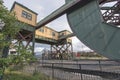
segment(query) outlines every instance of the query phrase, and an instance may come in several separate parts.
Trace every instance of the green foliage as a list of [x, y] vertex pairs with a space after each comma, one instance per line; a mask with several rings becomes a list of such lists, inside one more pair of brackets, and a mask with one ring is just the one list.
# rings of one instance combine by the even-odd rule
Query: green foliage
[[[4, 22], [5, 24], [5, 25], [1, 31], [0, 32], [0, 57], [1, 57], [2, 53], [2, 49], [6, 46], [9, 46], [10, 42], [10, 40], [8, 41], [5, 39], [9, 36], [8, 35], [12, 38], [11, 39], [15, 36], [19, 29], [17, 24], [16, 26], [16, 24], [17, 20], [14, 14], [12, 13], [9, 12], [11, 11], [8, 11], [6, 7], [3, 5], [3, 1], [1, 0], [0, 1], [0, 20]], [[9, 60], [5, 58], [1, 58], [0, 59], [0, 75], [3, 74], [5, 67], [8, 66]]]
[[12, 40], [14, 38], [16, 34], [20, 29], [19, 28], [20, 24], [17, 24], [17, 20], [14, 13], [12, 13], [8, 10], [7, 9], [3, 4], [3, 2], [4, 1], [0, 0], [0, 20], [2, 20], [5, 24], [5, 25], [1, 31], [0, 32], [0, 54], [2, 54], [2, 48], [9, 45], [10, 44], [10, 40], [8, 41], [6, 41], [7, 36], [9, 35], [11, 38]]
[[0, 75], [1, 77], [4, 73], [5, 66], [6, 67], [7, 67], [9, 63], [9, 60], [5, 58], [1, 58], [0, 61]]
[[[18, 46], [18, 45], [15, 47], [18, 54], [19, 55], [12, 55], [7, 58], [2, 58], [1, 56], [3, 53], [2, 54], [2, 50], [5, 46], [9, 46], [10, 45], [12, 40], [14, 40], [17, 33], [18, 32], [19, 32], [21, 26], [23, 26], [23, 24], [18, 22], [16, 16], [15, 18], [15, 13], [13, 12], [11, 12], [8, 10], [7, 9], [3, 4], [3, 2], [4, 1], [0, 0], [0, 20], [4, 22], [5, 24], [5, 25], [2, 30], [0, 30], [0, 75], [2, 75], [4, 71], [5, 68], [8, 67], [9, 67], [9, 65], [13, 64], [17, 65], [18, 64], [22, 64], [26, 62], [30, 62], [31, 60], [35, 60], [35, 58], [33, 56], [31, 50], [30, 52], [30, 48], [28, 49], [27, 49], [22, 45], [23, 46]], [[11, 40], [8, 40], [6, 39], [9, 35]], [[19, 79], [14, 79], [17, 80]], [[14, 80], [13, 78], [12, 80]]]
[[9, 56], [9, 60], [10, 59], [12, 63], [11, 64], [17, 65], [22, 64], [20, 65], [27, 63], [33, 62], [37, 60], [32, 53], [31, 48], [32, 47], [27, 48], [23, 47], [25, 46], [21, 44], [22, 45], [17, 45], [13, 48], [15, 48], [17, 52], [17, 55], [13, 55], [15, 54]]
[[0, 18], [5, 24], [4, 29], [3, 27], [2, 33], [3, 35], [1, 36], [5, 37], [7, 35], [11, 35], [9, 36], [14, 37], [16, 35], [16, 31], [17, 33], [19, 29], [18, 28], [19, 24], [16, 24], [17, 20], [14, 13], [12, 13], [8, 10], [7, 9], [3, 4], [0, 4]]
[[9, 73], [5, 74], [4, 79], [5, 80], [50, 80], [52, 79], [48, 79], [50, 78], [44, 75], [39, 73], [34, 75], [30, 75], [23, 73], [18, 73], [20, 72], [16, 73]]

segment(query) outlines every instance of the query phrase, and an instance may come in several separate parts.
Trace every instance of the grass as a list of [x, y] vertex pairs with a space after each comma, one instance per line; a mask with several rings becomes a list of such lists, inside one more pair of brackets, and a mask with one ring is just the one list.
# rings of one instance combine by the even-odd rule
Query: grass
[[40, 73], [36, 73], [32, 75], [32, 74], [23, 73], [15, 71], [11, 71], [13, 72], [5, 72], [4, 79], [2, 80], [53, 80], [48, 77]]

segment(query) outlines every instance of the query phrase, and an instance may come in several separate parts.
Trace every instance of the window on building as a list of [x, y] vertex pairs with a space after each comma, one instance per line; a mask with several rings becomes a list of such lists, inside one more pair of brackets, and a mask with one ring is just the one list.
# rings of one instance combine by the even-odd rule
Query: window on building
[[59, 35], [63, 36], [66, 34], [62, 33]]
[[33, 15], [29, 14], [27, 15], [27, 19], [32, 20], [32, 16]]
[[52, 32], [52, 36], [55, 36], [55, 32]]
[[22, 12], [22, 17], [28, 18], [27, 17], [27, 12], [23, 11]]
[[65, 34], [64, 33], [60, 33], [59, 36], [60, 37], [64, 36]]
[[44, 28], [40, 28], [39, 31], [43, 33], [44, 33]]
[[32, 20], [32, 14], [29, 13], [23, 10], [22, 13], [22, 17], [26, 18], [27, 19]]

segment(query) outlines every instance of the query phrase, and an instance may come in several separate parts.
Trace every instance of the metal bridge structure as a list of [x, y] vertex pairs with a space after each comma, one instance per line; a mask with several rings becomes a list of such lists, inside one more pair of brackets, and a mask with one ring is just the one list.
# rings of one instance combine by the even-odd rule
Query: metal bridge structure
[[[58, 39], [53, 38], [53, 36], [51, 37], [46, 37], [49, 35], [39, 35], [35, 34], [35, 42], [40, 43], [46, 44], [50, 45], [50, 54], [48, 54], [49, 58], [53, 59], [69, 59], [74, 56], [71, 55], [73, 55], [73, 51], [72, 40], [69, 38], [74, 36], [74, 34], [72, 33], [64, 33], [66, 32], [70, 32], [66, 30], [59, 32], [58, 33]], [[62, 35], [59, 34], [63, 33], [62, 34]], [[62, 57], [65, 56], [67, 57]], [[61, 55], [61, 58], [60, 57]]]
[[[69, 39], [69, 38], [75, 35], [74, 34], [66, 30], [61, 31], [59, 32], [56, 30], [54, 30], [44, 25], [42, 26], [37, 29], [36, 28], [36, 23], [37, 13], [28, 8], [21, 4], [17, 2], [14, 2], [14, 3], [10, 11], [14, 11], [16, 14], [16, 16], [18, 20], [17, 24], [20, 24], [21, 25], [20, 30], [16, 36], [15, 41], [13, 41], [12, 45], [10, 45], [11, 50], [12, 49], [16, 48], [13, 46], [22, 46], [26, 49], [28, 49], [32, 51], [32, 52], [34, 56], [34, 50], [35, 42], [37, 43], [41, 43], [51, 45], [51, 53], [55, 52], [56, 55], [64, 55], [64, 53], [68, 55], [72, 55], [73, 49], [72, 45], [72, 41], [73, 40]], [[3, 57], [7, 57], [9, 49], [8, 49], [9, 47], [8, 47], [3, 50]], [[42, 29], [40, 28], [42, 27]]]
[[[70, 39], [69, 38], [75, 35], [73, 33], [67, 34], [62, 35], [64, 36], [58, 37], [58, 39], [56, 39], [52, 37], [47, 37], [47, 36], [42, 34], [40, 35], [36, 34], [36, 32], [35, 28], [30, 25], [26, 24], [25, 24], [18, 33], [16, 37], [16, 42], [12, 43], [14, 44], [12, 45], [19, 44], [20, 47], [21, 43], [26, 49], [32, 47], [31, 50], [34, 56], [34, 50], [35, 42], [38, 43], [47, 44], [51, 46], [50, 49], [51, 53], [51, 57], [53, 55], [57, 56], [55, 55], [62, 55], [66, 54], [67, 55], [71, 55], [72, 58], [73, 49], [72, 44], [72, 40]], [[38, 31], [40, 32], [39, 28]], [[67, 57], [68, 59], [68, 56]]]
[[[78, 38], [79, 39], [86, 45], [95, 51], [102, 55], [111, 59], [119, 59], [120, 53], [119, 46], [120, 48], [119, 42], [120, 44], [119, 39], [120, 41], [119, 35], [120, 31], [119, 31], [120, 19], [120, 12], [119, 14], [120, 8], [120, 1], [118, 0], [66, 0], [66, 4], [65, 4], [61, 7], [55, 11], [51, 14], [49, 15], [38, 23], [36, 29], [37, 29], [48, 23], [57, 18], [61, 16], [66, 13], [67, 15], [68, 21], [70, 25], [70, 26], [74, 33]], [[113, 3], [111, 2], [115, 2], [115, 4], [111, 6], [103, 6], [108, 3]]]

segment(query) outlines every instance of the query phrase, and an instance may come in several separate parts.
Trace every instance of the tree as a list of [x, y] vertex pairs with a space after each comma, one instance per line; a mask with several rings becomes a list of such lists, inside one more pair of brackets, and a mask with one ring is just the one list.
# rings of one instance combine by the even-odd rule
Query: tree
[[[9, 62], [9, 60], [6, 60], [8, 59], [1, 56], [4, 55], [2, 51], [4, 47], [9, 46], [10, 45], [12, 38], [13, 40], [16, 34], [19, 30], [19, 26], [18, 28], [19, 24], [16, 24], [17, 20], [14, 13], [12, 13], [8, 10], [7, 9], [3, 4], [3, 2], [4, 1], [0, 0], [0, 22], [3, 22], [4, 24], [3, 28], [1, 28], [0, 32], [0, 78], [3, 78], [1, 76], [2, 76], [4, 72], [4, 68], [6, 67]], [[11, 40], [9, 40], [7, 39], [8, 35], [11, 39]]]
[[[12, 13], [8, 10], [7, 9], [3, 4], [3, 2], [4, 1], [0, 0], [0, 20], [2, 20], [5, 24], [5, 25], [1, 31], [0, 32], [0, 50], [3, 50], [2, 49], [3, 47], [9, 45], [11, 41], [5, 41], [5, 37], [6, 39], [8, 35], [12, 38], [10, 39], [13, 39], [18, 31], [19, 31], [19, 27], [18, 29], [19, 23], [18, 25], [16, 24], [17, 20], [14, 13]], [[3, 51], [1, 51], [0, 52], [2, 54], [1, 52]]]
[[15, 39], [17, 32], [19, 32], [21, 26], [23, 26], [23, 24], [18, 22], [16, 16], [15, 18], [15, 13], [13, 12], [11, 12], [8, 10], [7, 9], [3, 4], [3, 2], [4, 1], [0, 0], [0, 22], [3, 22], [5, 24], [3, 28], [0, 28], [0, 80], [2, 80], [2, 76], [4, 72], [6, 66], [10, 66], [8, 65], [12, 63], [17, 63], [17, 64], [22, 62], [25, 61], [30, 61], [30, 59], [33, 59], [33, 55], [32, 54], [31, 56], [32, 52], [28, 52], [30, 51], [24, 48], [22, 47], [24, 46], [18, 46], [18, 45], [15, 47], [20, 49], [18, 50], [17, 48], [17, 52], [21, 53], [20, 54], [16, 56], [8, 57], [10, 58], [1, 56], [7, 53], [3, 53], [5, 47], [10, 47], [8, 46], [12, 43], [10, 42]]

